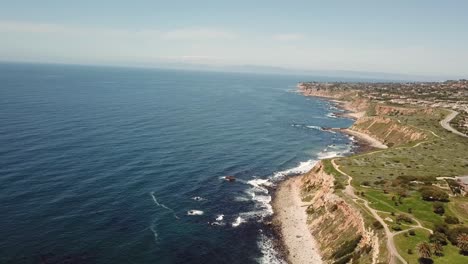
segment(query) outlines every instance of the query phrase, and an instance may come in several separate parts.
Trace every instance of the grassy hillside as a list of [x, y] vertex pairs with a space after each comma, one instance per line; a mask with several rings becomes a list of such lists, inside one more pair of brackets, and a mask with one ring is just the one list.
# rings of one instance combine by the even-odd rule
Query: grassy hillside
[[[399, 108], [397, 112], [385, 108], [366, 112], [368, 116], [359, 122], [353, 128], [367, 133], [379, 139], [385, 139], [387, 144], [392, 143], [388, 149], [341, 158], [335, 160], [341, 170], [353, 177], [352, 184], [360, 195], [369, 201], [370, 206], [379, 211], [379, 215], [384, 219], [390, 228], [394, 230], [396, 247], [402, 256], [409, 263], [418, 263], [418, 253], [417, 244], [423, 242], [434, 244], [434, 234], [430, 239], [431, 231], [443, 242], [443, 255], [431, 257], [435, 263], [468, 263], [468, 257], [461, 253], [454, 236], [468, 231], [468, 198], [460, 195], [457, 190], [457, 184], [454, 180], [441, 179], [436, 177], [451, 177], [463, 175], [468, 175], [468, 139], [452, 134], [441, 127], [439, 122], [449, 113], [443, 109], [417, 110], [412, 107], [409, 112]], [[411, 138], [411, 131], [425, 134], [424, 138]], [[401, 220], [401, 216], [407, 216], [413, 220], [411, 224]], [[416, 235], [409, 235], [399, 230], [414, 230]], [[385, 122], [374, 122], [376, 118]], [[340, 173], [333, 171], [329, 171], [333, 174]], [[397, 131], [389, 131], [398, 127]], [[462, 233], [462, 228], [467, 228]], [[375, 115], [369, 118], [369, 114]]]

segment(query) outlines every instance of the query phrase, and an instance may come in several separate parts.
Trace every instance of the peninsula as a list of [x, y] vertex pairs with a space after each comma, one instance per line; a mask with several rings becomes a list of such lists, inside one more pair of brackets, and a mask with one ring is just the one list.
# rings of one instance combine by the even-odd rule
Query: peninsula
[[287, 251], [288, 261], [294, 263], [468, 263], [468, 136], [468, 80], [422, 83], [327, 83], [311, 82], [298, 84], [299, 91], [306, 96], [322, 97], [335, 103], [348, 111], [357, 120], [351, 127], [343, 131], [368, 142], [374, 148], [349, 156], [322, 160], [308, 173], [290, 179], [280, 184], [273, 202], [275, 210], [275, 222], [279, 222], [282, 237]]

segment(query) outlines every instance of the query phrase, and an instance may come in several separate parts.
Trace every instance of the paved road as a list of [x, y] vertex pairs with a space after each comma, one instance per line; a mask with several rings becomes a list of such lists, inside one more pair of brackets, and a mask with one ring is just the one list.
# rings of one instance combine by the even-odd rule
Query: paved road
[[440, 121], [440, 125], [447, 130], [451, 131], [453, 133], [464, 137], [468, 137], [468, 135], [466, 135], [453, 128], [450, 124], [450, 121], [454, 119], [459, 113], [453, 110], [448, 110], [452, 112], [444, 118], [444, 119]]

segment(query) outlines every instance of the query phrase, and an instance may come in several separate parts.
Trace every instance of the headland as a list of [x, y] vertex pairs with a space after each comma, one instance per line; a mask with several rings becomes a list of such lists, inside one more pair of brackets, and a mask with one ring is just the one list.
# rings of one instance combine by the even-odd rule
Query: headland
[[[320, 97], [330, 101], [345, 110], [343, 116], [357, 120], [350, 128], [339, 130], [357, 138], [367, 146], [351, 156], [326, 159], [319, 161], [312, 170], [305, 174], [288, 179], [279, 185], [273, 200], [275, 222], [279, 224], [289, 263], [415, 263], [423, 261], [434, 263], [468, 263], [468, 256], [465, 241], [468, 236], [468, 186], [462, 177], [468, 175], [468, 140], [464, 135], [468, 111], [468, 80], [435, 83], [300, 83], [297, 88], [306, 96]], [[428, 254], [422, 255], [425, 249]]]

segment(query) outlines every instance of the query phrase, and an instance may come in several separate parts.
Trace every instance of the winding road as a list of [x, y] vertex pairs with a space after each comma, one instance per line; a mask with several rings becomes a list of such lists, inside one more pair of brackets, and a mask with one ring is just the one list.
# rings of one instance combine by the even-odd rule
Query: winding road
[[463, 137], [467, 137], [468, 139], [468, 135], [462, 133], [457, 130], [450, 125], [450, 122], [459, 114], [458, 112], [453, 110], [449, 110], [451, 113], [444, 118], [444, 119], [440, 121], [440, 125], [447, 130], [453, 133]]

